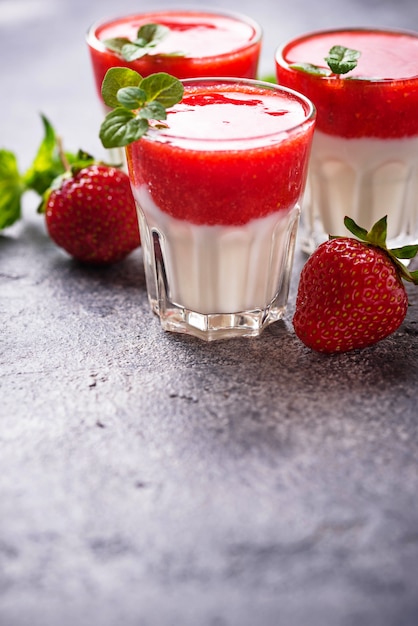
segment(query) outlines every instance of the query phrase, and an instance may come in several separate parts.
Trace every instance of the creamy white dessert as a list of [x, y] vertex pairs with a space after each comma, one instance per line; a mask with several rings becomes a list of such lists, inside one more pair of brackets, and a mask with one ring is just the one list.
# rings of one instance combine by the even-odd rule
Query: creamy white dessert
[[[163, 280], [169, 287], [168, 299], [179, 307], [206, 315], [235, 313], [265, 309], [268, 302], [277, 308], [277, 319], [284, 310], [287, 299], [294, 242], [300, 211], [298, 205], [289, 210], [281, 210], [264, 218], [254, 219], [242, 226], [198, 225], [171, 217], [156, 206], [145, 184], [133, 190], [139, 213], [145, 267], [151, 304], [156, 312], [158, 308], [156, 281]], [[155, 257], [161, 255], [162, 269], [155, 266]], [[155, 246], [161, 247], [156, 255]]]
[[[348, 235], [343, 223], [344, 216], [350, 216], [360, 225], [368, 229], [384, 215], [388, 215], [388, 244], [393, 247], [417, 241], [418, 231], [418, 137], [407, 137], [400, 139], [356, 138], [345, 138], [332, 136], [316, 130], [314, 134], [307, 191], [304, 204], [303, 219], [308, 231], [308, 240], [305, 244], [306, 251], [310, 253], [318, 244], [327, 239], [329, 234], [336, 235]], [[321, 221], [318, 219], [320, 206]]]

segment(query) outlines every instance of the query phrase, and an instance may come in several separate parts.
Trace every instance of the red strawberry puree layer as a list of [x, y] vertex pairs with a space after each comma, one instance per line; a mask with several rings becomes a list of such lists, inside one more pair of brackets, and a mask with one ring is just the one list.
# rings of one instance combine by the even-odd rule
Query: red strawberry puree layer
[[[418, 135], [418, 34], [399, 32], [385, 32], [377, 30], [340, 30], [332, 32], [313, 33], [288, 43], [276, 54], [276, 66], [278, 82], [303, 93], [313, 101], [317, 109], [317, 129], [325, 133], [349, 138], [358, 137], [396, 138]], [[361, 52], [357, 67], [347, 75], [327, 77], [320, 77], [290, 68], [291, 64], [308, 63], [326, 68], [325, 58], [331, 48], [337, 44]]]
[[[129, 16], [93, 27], [88, 36], [88, 42], [99, 95], [105, 73], [110, 67], [119, 66], [129, 67], [137, 71], [144, 77], [152, 73], [163, 71], [182, 79], [204, 76], [231, 76], [256, 78], [261, 42], [261, 28], [249, 18], [239, 16], [217, 14], [195, 11], [163, 11]], [[125, 61], [118, 55], [106, 49], [101, 42], [105, 39], [120, 37], [135, 39], [139, 26], [150, 23], [157, 23], [169, 28], [169, 34], [145, 56], [130, 62]]]
[[293, 96], [246, 86], [237, 87], [212, 85], [204, 88], [187, 88], [182, 102], [168, 112], [168, 129], [144, 138], [128, 147], [128, 160], [132, 179], [135, 189], [146, 184], [154, 202], [160, 210], [175, 218], [202, 225], [241, 225], [255, 219], [292, 208], [300, 198], [305, 180], [305, 170], [314, 121], [309, 118], [301, 128], [293, 130], [309, 117], [309, 106]]

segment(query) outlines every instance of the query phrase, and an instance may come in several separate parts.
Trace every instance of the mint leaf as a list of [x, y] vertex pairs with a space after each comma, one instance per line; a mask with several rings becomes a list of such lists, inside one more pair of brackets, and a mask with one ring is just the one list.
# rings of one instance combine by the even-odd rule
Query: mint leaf
[[148, 103], [145, 107], [138, 112], [138, 116], [142, 118], [153, 120], [166, 120], [167, 116], [165, 107], [158, 101], [153, 101]]
[[359, 51], [338, 45], [331, 48], [325, 60], [334, 74], [345, 74], [354, 69], [357, 65], [357, 61], [361, 54]]
[[142, 46], [138, 46], [137, 44], [129, 42], [125, 44], [121, 50], [121, 54], [122, 58], [126, 61], [131, 62], [140, 58], [143, 56], [147, 55], [149, 51], [148, 47]]
[[116, 54], [122, 55], [122, 50], [125, 45], [130, 43], [129, 39], [125, 37], [118, 37], [116, 38], [110, 38], [102, 41], [106, 48], [113, 52], [118, 53]]
[[290, 64], [289, 67], [306, 73], [320, 77], [329, 77], [333, 75], [338, 75], [345, 74], [354, 69], [357, 65], [357, 61], [361, 54], [361, 52], [338, 45], [331, 47], [328, 53], [328, 56], [324, 58], [330, 69], [305, 62]]
[[10, 226], [21, 217], [21, 198], [25, 188], [19, 172], [16, 156], [11, 152], [3, 149], [0, 152], [0, 230]]
[[134, 40], [119, 37], [115, 38], [105, 39], [102, 43], [110, 50], [121, 56], [124, 60], [129, 62], [137, 59], [147, 54], [161, 42], [168, 35], [169, 28], [158, 24], [150, 23], [140, 27]]
[[107, 71], [102, 84], [102, 92], [105, 103], [114, 110], [107, 114], [100, 128], [99, 137], [104, 148], [123, 147], [141, 138], [148, 130], [151, 124], [154, 128], [160, 127], [156, 122], [167, 119], [166, 109], [174, 105], [182, 99], [184, 89], [182, 83], [176, 78], [166, 73], [157, 73], [144, 78], [132, 69], [116, 67]]
[[329, 69], [318, 66], [308, 63], [297, 63], [289, 65], [290, 68], [297, 70], [310, 74], [318, 76], [322, 76], [326, 77], [331, 75], [331, 71]]
[[139, 73], [129, 68], [113, 67], [108, 70], [103, 80], [101, 90], [102, 97], [106, 105], [111, 108], [119, 107], [119, 102], [117, 96], [119, 89], [131, 86], [138, 87], [142, 79]]
[[138, 87], [124, 87], [119, 89], [117, 93], [117, 100], [123, 107], [134, 110], [139, 108], [144, 105], [147, 99], [146, 92]]
[[148, 119], [139, 117], [129, 110], [122, 107], [118, 107], [109, 113], [102, 124], [100, 130], [99, 137], [102, 143], [105, 148], [118, 147], [122, 147], [142, 137], [147, 131], [149, 127]]
[[155, 46], [161, 41], [168, 35], [170, 29], [168, 27], [158, 24], [154, 23], [150, 23], [144, 25], [139, 28], [135, 42], [139, 45], [142, 43], [142, 45]]
[[143, 79], [140, 86], [145, 92], [147, 96], [147, 101], [157, 100], [166, 108], [173, 106], [179, 102], [183, 95], [183, 86], [179, 80], [168, 74], [163, 72], [153, 74]]

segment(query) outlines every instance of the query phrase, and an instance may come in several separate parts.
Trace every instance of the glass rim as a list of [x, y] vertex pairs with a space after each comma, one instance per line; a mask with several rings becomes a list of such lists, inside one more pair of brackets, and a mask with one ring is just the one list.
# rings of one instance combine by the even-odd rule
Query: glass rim
[[[301, 71], [291, 67], [291, 65], [285, 60], [283, 52], [286, 48], [303, 40], [308, 40], [323, 35], [345, 33], [367, 33], [386, 34], [396, 36], [402, 35], [411, 37], [418, 40], [418, 32], [410, 29], [358, 26], [343, 27], [321, 29], [305, 32], [284, 42], [277, 46], [274, 55], [275, 62], [281, 67], [287, 70], [296, 72]], [[359, 76], [350, 78], [350, 83], [374, 84], [391, 83], [399, 83], [418, 80], [418, 73], [407, 77], [398, 78], [364, 77]], [[311, 74], [312, 79], [320, 81], [325, 81], [348, 80], [348, 78], [340, 78], [336, 76], [324, 76]]]
[[247, 85], [251, 87], [258, 87], [269, 91], [285, 93], [291, 96], [302, 105], [305, 113], [303, 119], [287, 128], [276, 131], [259, 134], [255, 135], [230, 138], [192, 137], [169, 132], [169, 129], [162, 128], [152, 129], [140, 140], [149, 139], [153, 141], [175, 140], [188, 142], [191, 144], [212, 143], [237, 145], [243, 142], [250, 143], [270, 138], [288, 136], [292, 133], [315, 121], [316, 115], [316, 108], [312, 101], [305, 95], [293, 89], [278, 84], [256, 79], [233, 77], [197, 77], [180, 80], [185, 88], [194, 84], [197, 86], [204, 84], [221, 85]]
[[183, 14], [194, 15], [200, 14], [215, 17], [226, 17], [248, 25], [252, 28], [254, 32], [251, 38], [240, 46], [230, 51], [219, 54], [195, 57], [191, 56], [187, 58], [209, 59], [213, 57], [221, 57], [247, 48], [261, 41], [263, 34], [263, 28], [255, 19], [243, 13], [225, 10], [215, 10], [203, 6], [199, 8], [201, 9], [188, 7], [182, 8], [181, 6], [175, 9], [159, 9], [147, 11], [111, 16], [107, 18], [102, 18], [97, 20], [91, 24], [86, 33], [86, 43], [100, 52], [109, 52], [117, 56], [116, 54], [108, 49], [96, 35], [96, 32], [98, 28], [123, 20], [128, 20], [144, 16], [179, 16]]

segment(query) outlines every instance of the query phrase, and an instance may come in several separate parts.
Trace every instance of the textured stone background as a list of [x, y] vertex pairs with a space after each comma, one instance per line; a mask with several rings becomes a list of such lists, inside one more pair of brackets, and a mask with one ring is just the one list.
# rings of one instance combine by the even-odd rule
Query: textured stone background
[[[163, 333], [148, 308], [140, 250], [110, 270], [86, 269], [72, 261], [49, 241], [32, 197], [26, 199], [24, 221], [0, 235], [0, 626], [415, 626], [418, 622], [418, 391], [418, 295], [410, 287], [411, 305], [406, 321], [394, 336], [367, 350], [328, 358], [310, 352], [296, 339], [290, 322], [303, 254], [297, 253], [287, 319], [269, 328], [260, 339], [203, 344], [197, 340]], [[86, 27], [98, 17], [136, 11], [134, 2], [64, 0], [0, 1], [1, 146], [16, 150], [23, 168], [29, 164], [41, 137], [40, 110], [50, 118], [71, 150], [80, 147], [98, 153], [97, 126], [100, 117], [84, 43]], [[289, 7], [264, 0], [255, 3], [233, 0], [210, 5], [249, 13], [263, 24], [266, 40], [260, 72], [272, 72], [272, 55], [276, 44], [298, 32], [316, 27], [353, 24], [418, 28], [417, 2], [321, 2], [293, 1]]]

